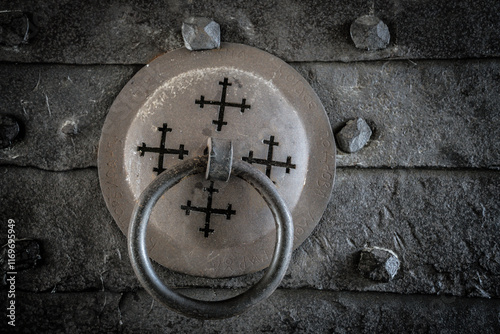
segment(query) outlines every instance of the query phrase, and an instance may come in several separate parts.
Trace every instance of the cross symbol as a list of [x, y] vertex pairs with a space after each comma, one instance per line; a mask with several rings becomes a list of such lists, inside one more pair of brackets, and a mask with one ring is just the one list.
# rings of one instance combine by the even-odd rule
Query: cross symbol
[[268, 154], [267, 159], [262, 159], [254, 158], [253, 151], [249, 151], [248, 157], [242, 157], [242, 161], [243, 160], [251, 164], [254, 163], [264, 165], [266, 165], [266, 175], [271, 179], [271, 173], [272, 167], [277, 167], [286, 168], [286, 173], [290, 173], [290, 169], [295, 169], [296, 165], [291, 163], [292, 157], [288, 155], [286, 162], [276, 161], [272, 160], [273, 156], [273, 152], [274, 146], [279, 146], [279, 142], [274, 141], [275, 137], [271, 135], [269, 140], [263, 140], [263, 143], [269, 146], [268, 149]]
[[219, 82], [219, 85], [223, 85], [221, 99], [220, 101], [215, 101], [205, 100], [204, 95], [201, 96], [200, 100], [195, 100], [195, 104], [199, 104], [202, 109], [205, 104], [210, 105], [218, 105], [219, 107], [218, 119], [211, 122], [217, 126], [217, 131], [221, 131], [223, 125], [227, 125], [227, 121], [224, 121], [224, 117], [225, 107], [232, 107], [239, 108], [242, 113], [247, 109], [250, 109], [251, 105], [246, 105], [246, 99], [242, 99], [242, 103], [241, 104], [226, 102], [227, 87], [233, 85], [228, 82], [228, 78], [224, 78], [224, 82]]
[[167, 132], [171, 132], [173, 130], [170, 128], [168, 128], [167, 123], [163, 123], [163, 127], [158, 127], [158, 131], [162, 132], [160, 146], [158, 147], [147, 147], [143, 141], [142, 146], [137, 146], [137, 151], [141, 152], [140, 157], [144, 156], [145, 152], [159, 153], [158, 166], [152, 169], [155, 173], [156, 171], [158, 176], [160, 174], [166, 169], [163, 167], [164, 159], [164, 154], [178, 154], [179, 159], [183, 160], [184, 156], [188, 154], [188, 150], [184, 150], [184, 145], [179, 145], [179, 149], [173, 149], [165, 148], [166, 136]]
[[206, 239], [210, 234], [214, 232], [214, 229], [211, 229], [210, 226], [211, 215], [214, 214], [225, 215], [227, 220], [231, 220], [231, 215], [235, 215], [236, 211], [232, 209], [232, 205], [228, 203], [227, 209], [218, 209], [212, 208], [212, 204], [213, 194], [219, 192], [219, 190], [214, 188], [214, 182], [211, 180], [209, 188], [203, 188], [203, 191], [209, 192], [208, 193], [207, 207], [197, 207], [191, 205], [191, 201], [187, 200], [187, 205], [181, 205], [181, 209], [186, 211], [186, 215], [189, 215], [191, 211], [195, 211], [205, 213], [205, 225], [203, 228], [199, 228], [199, 231], [204, 233]]

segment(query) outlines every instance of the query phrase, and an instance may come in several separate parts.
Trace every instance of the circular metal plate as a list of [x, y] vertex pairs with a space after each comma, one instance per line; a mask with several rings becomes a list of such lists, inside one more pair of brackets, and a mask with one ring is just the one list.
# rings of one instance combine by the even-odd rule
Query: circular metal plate
[[[236, 44], [223, 44], [221, 49], [197, 52], [179, 49], [161, 56], [142, 69], [128, 82], [112, 105], [104, 125], [100, 143], [98, 162], [100, 184], [108, 208], [123, 232], [127, 233], [132, 210], [142, 191], [159, 173], [187, 159], [205, 154], [207, 137], [232, 139], [234, 147], [234, 159], [243, 159], [269, 176], [288, 205], [294, 220], [294, 248], [298, 247], [312, 231], [321, 217], [329, 200], [335, 175], [335, 145], [328, 119], [319, 99], [305, 80], [291, 67], [279, 59], [263, 51], [248, 46]], [[261, 270], [269, 265], [275, 242], [275, 226], [272, 214], [258, 193], [243, 180], [233, 177], [228, 182], [208, 181], [200, 174], [186, 179], [174, 187], [161, 198], [153, 211], [148, 228], [147, 247], [152, 259], [173, 270], [197, 276], [214, 277], [236, 276]]]

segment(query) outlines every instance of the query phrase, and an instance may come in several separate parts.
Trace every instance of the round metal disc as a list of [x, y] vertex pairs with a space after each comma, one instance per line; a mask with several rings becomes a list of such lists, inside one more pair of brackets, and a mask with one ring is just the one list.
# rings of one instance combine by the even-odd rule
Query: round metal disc
[[[196, 52], [180, 49], [165, 54], [141, 69], [126, 85], [113, 103], [104, 125], [100, 143], [98, 161], [100, 184], [107, 206], [122, 231], [127, 233], [134, 204], [148, 184], [162, 172], [186, 159], [206, 154], [207, 137], [233, 140], [234, 160], [242, 159], [263, 172], [272, 180], [291, 211], [294, 223], [294, 248], [298, 247], [312, 231], [321, 217], [329, 200], [335, 176], [335, 144], [327, 116], [319, 99], [305, 80], [291, 67], [279, 59], [263, 51], [248, 46], [236, 44], [223, 44], [221, 49]], [[239, 178], [231, 177], [229, 182], [207, 181], [201, 174], [185, 179], [166, 193], [158, 202], [151, 216], [148, 227], [147, 246], [150, 257], [159, 263], [173, 270], [197, 276], [214, 277], [236, 276], [261, 270], [269, 265], [275, 244], [275, 226], [272, 214], [261, 196], [249, 185]]]

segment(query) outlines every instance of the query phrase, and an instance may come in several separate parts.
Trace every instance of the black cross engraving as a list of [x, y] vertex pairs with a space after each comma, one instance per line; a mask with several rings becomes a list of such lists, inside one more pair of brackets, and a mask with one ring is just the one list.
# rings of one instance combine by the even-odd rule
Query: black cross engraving
[[231, 220], [231, 215], [235, 215], [236, 211], [232, 209], [232, 204], [228, 204], [227, 209], [216, 209], [212, 208], [212, 204], [213, 194], [220, 192], [214, 188], [214, 182], [211, 180], [209, 188], [204, 188], [202, 189], [208, 193], [207, 207], [196, 207], [191, 205], [191, 201], [187, 200], [187, 205], [181, 205], [181, 209], [186, 211], [186, 215], [189, 215], [191, 211], [196, 211], [205, 213], [205, 224], [204, 228], [199, 228], [199, 231], [204, 233], [206, 239], [210, 234], [214, 232], [214, 229], [211, 229], [210, 226], [211, 215], [214, 214], [225, 215], [227, 220]]
[[227, 121], [224, 121], [224, 117], [225, 107], [232, 107], [239, 108], [242, 113], [247, 109], [250, 109], [251, 106], [246, 104], [246, 99], [242, 99], [242, 104], [227, 102], [226, 101], [227, 86], [231, 86], [232, 84], [228, 82], [228, 78], [224, 78], [223, 82], [218, 83], [223, 86], [222, 93], [220, 101], [213, 101], [205, 100], [204, 95], [201, 96], [200, 100], [195, 100], [195, 104], [199, 104], [202, 109], [205, 104], [210, 105], [219, 105], [219, 110], [218, 119], [211, 122], [217, 126], [217, 131], [221, 131], [223, 125], [227, 125]]
[[158, 167], [153, 168], [153, 172], [157, 172], [157, 176], [166, 170], [163, 168], [164, 156], [166, 154], [178, 154], [178, 158], [182, 160], [184, 157], [184, 155], [188, 155], [188, 151], [184, 149], [184, 145], [179, 145], [179, 149], [173, 149], [165, 148], [165, 145], [167, 132], [171, 132], [173, 130], [170, 128], [168, 128], [167, 123], [163, 123], [163, 127], [158, 127], [158, 131], [162, 132], [160, 146], [158, 147], [147, 147], [143, 141], [142, 146], [137, 146], [137, 151], [141, 152], [140, 156], [144, 156], [145, 152], [159, 153], [158, 163]]
[[269, 146], [267, 159], [258, 159], [253, 157], [253, 151], [249, 151], [248, 157], [242, 157], [242, 161], [243, 160], [251, 164], [254, 163], [264, 165], [266, 165], [266, 175], [271, 179], [271, 171], [272, 167], [277, 167], [286, 168], [286, 173], [290, 173], [290, 169], [295, 169], [296, 165], [291, 163], [292, 157], [288, 155], [286, 162], [274, 161], [272, 160], [273, 156], [273, 152], [274, 146], [279, 146], [279, 142], [274, 141], [275, 137], [271, 135], [269, 140], [264, 140], [263, 143]]

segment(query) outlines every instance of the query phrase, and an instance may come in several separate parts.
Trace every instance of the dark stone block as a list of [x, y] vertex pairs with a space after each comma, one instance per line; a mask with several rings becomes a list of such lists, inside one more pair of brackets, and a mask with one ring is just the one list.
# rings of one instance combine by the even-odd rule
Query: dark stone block
[[[40, 266], [18, 273], [16, 285], [18, 290], [45, 291], [79, 291], [87, 289], [99, 290], [105, 287], [111, 289], [122, 287], [133, 287], [137, 285], [127, 257], [125, 239], [107, 211], [100, 190], [95, 169], [82, 170], [69, 173], [50, 173], [37, 170], [20, 168], [4, 169], [0, 194], [2, 201], [0, 216], [16, 220], [15, 231], [16, 238], [32, 237], [43, 243], [44, 259]], [[2, 230], [0, 241], [3, 245], [6, 241], [6, 234]]]
[[[288, 0], [280, 0], [271, 2], [253, 1], [240, 2], [228, 1], [215, 1], [189, 2], [174, 0], [159, 2], [143, 2], [132, 0], [118, 2], [102, 1], [80, 2], [64, 2], [50, 0], [42, 2], [5, 3], [2, 10], [19, 10], [32, 16], [38, 32], [24, 44], [17, 45], [21, 36], [16, 32], [15, 39], [0, 47], [0, 61], [90, 64], [145, 64], [164, 52], [183, 46], [181, 31], [182, 21], [191, 16], [211, 17], [221, 25], [222, 41], [247, 44], [270, 52], [287, 61], [353, 61], [392, 58], [446, 58], [498, 57], [500, 53], [500, 4], [497, 0], [473, 1], [464, 0], [446, 1], [404, 1], [382, 0], [373, 3], [359, 0], [353, 0], [293, 2]], [[381, 19], [390, 27], [392, 43], [387, 49], [378, 51], [357, 50], [350, 38], [350, 25], [356, 18], [371, 13]], [[18, 24], [11, 28], [17, 31]]]
[[[448, 294], [458, 296], [500, 297], [500, 251], [497, 244], [500, 227], [496, 218], [500, 216], [500, 173], [493, 171], [471, 171], [379, 170], [339, 169], [331, 203], [313, 234], [294, 252], [289, 270], [280, 286], [287, 288], [307, 287], [320, 289], [360, 291], [379, 291], [409, 294]], [[28, 168], [11, 168], [0, 168], [2, 179], [0, 216], [16, 220], [16, 237], [35, 237], [44, 244], [44, 265], [24, 271], [18, 275], [17, 288], [30, 291], [74, 291], [97, 290], [126, 291], [140, 287], [130, 265], [127, 253], [126, 240], [106, 209], [99, 187], [96, 170], [89, 169], [62, 173], [51, 173]], [[377, 246], [392, 249], [403, 263], [395, 279], [387, 283], [372, 282], [359, 274], [359, 251], [368, 246]], [[260, 277], [261, 273], [227, 279], [209, 279], [181, 275], [156, 265], [156, 269], [167, 285], [181, 287], [205, 286], [238, 288], [249, 287]]]
[[[495, 171], [485, 172], [478, 171], [374, 170], [339, 169], [332, 200], [316, 230], [294, 254], [289, 271], [291, 275], [285, 278], [282, 286], [312, 286], [325, 289], [395, 292], [409, 294], [450, 294], [458, 296], [479, 296], [495, 298], [500, 297], [500, 276], [498, 270], [500, 252], [496, 241], [500, 231], [498, 220], [500, 216], [500, 207], [497, 200], [500, 196], [500, 173]], [[401, 260], [401, 268], [395, 279], [387, 284], [370, 281], [360, 275], [358, 269], [359, 251], [372, 245], [393, 250]]]
[[497, 114], [500, 103], [500, 64], [497, 60], [482, 61], [423, 61], [413, 62], [407, 61], [346, 64], [302, 64], [294, 66], [309, 81], [324, 105], [335, 133], [339, 131], [350, 119], [365, 118], [373, 133], [368, 145], [354, 155], [337, 152], [337, 166], [375, 167], [435, 167], [500, 168], [500, 119]]
[[[282, 333], [404, 333], [408, 332], [425, 333], [477, 333], [479, 328], [481, 333], [490, 334], [500, 332], [500, 323], [497, 316], [500, 311], [500, 303], [497, 299], [489, 300], [478, 298], [460, 298], [441, 296], [430, 297], [424, 296], [404, 296], [380, 293], [362, 293], [336, 292], [300, 290], [278, 290], [268, 299], [240, 316], [216, 321], [205, 321], [187, 318], [171, 311], [155, 302], [143, 291], [128, 292], [123, 294], [104, 292], [64, 293], [44, 294], [19, 293], [16, 299], [17, 307], [16, 327], [10, 327], [4, 322], [0, 323], [0, 329], [9, 333], [108, 333], [112, 332], [129, 333], [259, 333], [263, 332]], [[185, 292], [196, 298], [212, 299], [214, 295], [221, 297], [230, 294], [227, 290], [193, 289]], [[4, 308], [3, 300], [0, 304]]]
[[[15, 327], [11, 326], [3, 319], [0, 323], [0, 332], [5, 333], [105, 333], [115, 332], [119, 330], [120, 312], [119, 303], [121, 295], [107, 292], [65, 293], [47, 293], [35, 294], [16, 291], [15, 303], [16, 311]], [[1, 307], [5, 310], [7, 299], [2, 298]]]
[[23, 136], [12, 144], [10, 148], [0, 150], [0, 164], [9, 164], [29, 166], [52, 170], [64, 170], [76, 168], [83, 168], [96, 165], [97, 152], [102, 125], [109, 108], [120, 90], [138, 67], [106, 66], [94, 66], [88, 67], [45, 65], [0, 65], [0, 91], [4, 92], [0, 109], [0, 113], [8, 113], [15, 117], [23, 126]]

